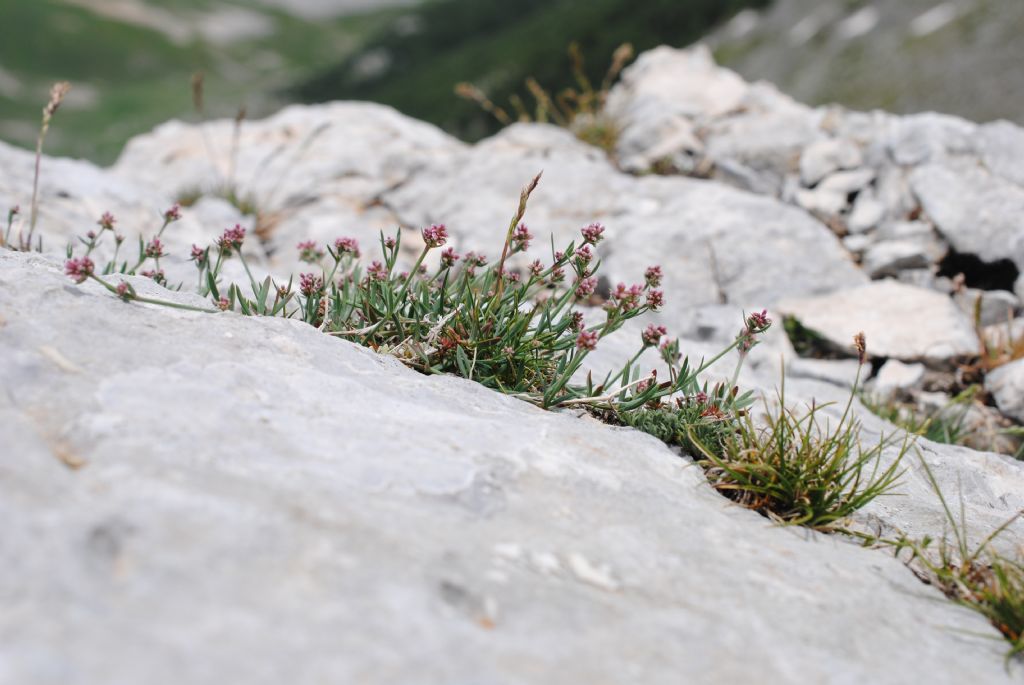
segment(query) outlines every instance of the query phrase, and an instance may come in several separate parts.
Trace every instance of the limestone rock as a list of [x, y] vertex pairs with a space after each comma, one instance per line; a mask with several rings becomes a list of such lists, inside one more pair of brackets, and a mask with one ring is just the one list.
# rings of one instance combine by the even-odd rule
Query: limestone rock
[[923, 207], [940, 232], [958, 252], [972, 254], [987, 262], [1010, 258], [1020, 270], [1024, 270], [1024, 196], [1024, 189], [974, 166], [938, 164], [931, 164], [917, 169], [911, 174], [910, 182]]
[[990, 173], [1024, 187], [1024, 129], [1008, 121], [997, 121], [982, 126], [978, 129], [977, 138], [981, 159]]
[[1019, 359], [994, 369], [988, 374], [985, 381], [985, 388], [993, 397], [1000, 411], [1019, 422], [1024, 423], [1024, 359]]
[[948, 297], [938, 293], [889, 280], [883, 280], [855, 288], [815, 297], [787, 299], [777, 304], [777, 309], [785, 314], [793, 316], [805, 327], [818, 333], [839, 349], [852, 350], [852, 337], [862, 330], [866, 335], [869, 355], [909, 361], [947, 362], [955, 358], [975, 355], [978, 351], [978, 341], [970, 321]]
[[978, 316], [978, 323], [983, 326], [1005, 324], [1014, 318], [1015, 313], [1021, 306], [1020, 300], [1012, 293], [1006, 291], [992, 290], [982, 290], [971, 288], [965, 288], [954, 294], [954, 300], [973, 321]]
[[896, 359], [889, 359], [882, 366], [873, 380], [872, 387], [874, 392], [884, 396], [890, 396], [899, 391], [914, 387], [921, 382], [925, 374], [925, 368], [923, 364], [906, 364]]
[[[997, 633], [985, 620], [922, 585], [891, 555], [771, 526], [710, 491], [697, 470], [651, 437], [562, 413], [545, 412], [458, 378], [421, 376], [367, 350], [326, 336], [299, 322], [200, 314], [121, 302], [95, 286], [69, 287], [52, 259], [0, 252], [1, 381], [18, 395], [0, 394], [7, 458], [0, 471], [1, 554], [11, 562], [0, 577], [0, 592], [12, 602], [0, 617], [0, 657], [11, 682], [92, 682], [211, 683], [244, 675], [247, 682], [314, 681], [345, 682], [577, 682], [597, 679], [719, 682], [768, 677], [784, 679], [797, 664], [805, 677], [829, 682], [839, 672], [864, 681], [1010, 682]], [[992, 464], [985, 487], [1013, 477], [1009, 465]], [[971, 461], [931, 455], [936, 471], [947, 479], [951, 465]], [[666, 634], [678, 638], [670, 651], [660, 649]], [[968, 489], [971, 506], [982, 491]]]
[[890, 240], [876, 243], [866, 250], [861, 264], [871, 278], [880, 278], [884, 276], [892, 276], [903, 270], [926, 268], [932, 263], [932, 259], [925, 248], [918, 242], [907, 240]]
[[839, 170], [856, 168], [862, 164], [863, 157], [858, 146], [851, 141], [844, 139], [829, 139], [816, 141], [804, 149], [800, 159], [800, 177], [804, 185], [813, 186], [826, 177]]

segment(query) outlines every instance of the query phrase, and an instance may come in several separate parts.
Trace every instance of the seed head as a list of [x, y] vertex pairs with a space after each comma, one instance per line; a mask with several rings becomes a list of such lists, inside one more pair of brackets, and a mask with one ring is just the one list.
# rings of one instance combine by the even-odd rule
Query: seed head
[[867, 361], [866, 348], [866, 337], [863, 331], [860, 331], [854, 337], [854, 346], [858, 353], [858, 359], [860, 364], [862, 365]]
[[53, 84], [51, 87], [49, 100], [43, 110], [44, 121], [48, 123], [60, 106], [64, 98], [67, 94], [71, 87], [70, 82], [62, 81]]

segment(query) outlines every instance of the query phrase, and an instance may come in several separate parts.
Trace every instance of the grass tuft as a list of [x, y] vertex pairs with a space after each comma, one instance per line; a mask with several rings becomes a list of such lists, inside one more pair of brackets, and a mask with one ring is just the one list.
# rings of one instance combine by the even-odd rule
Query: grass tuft
[[[778, 394], [778, 406], [772, 407], [765, 403], [765, 425], [757, 426], [749, 412], [737, 418], [733, 431], [726, 431], [719, 443], [701, 440], [693, 430], [689, 438], [698, 449], [700, 461], [712, 486], [731, 499], [780, 523], [801, 525], [823, 531], [833, 530], [843, 521], [877, 497], [890, 492], [901, 475], [900, 462], [914, 441], [907, 435], [902, 440], [882, 436], [876, 444], [865, 446], [860, 441], [860, 424], [851, 414], [853, 391], [838, 422], [834, 425], [820, 415], [826, 405], [813, 404], [801, 414], [786, 406], [784, 380]], [[899, 451], [888, 467], [882, 465], [882, 452], [891, 445]]]

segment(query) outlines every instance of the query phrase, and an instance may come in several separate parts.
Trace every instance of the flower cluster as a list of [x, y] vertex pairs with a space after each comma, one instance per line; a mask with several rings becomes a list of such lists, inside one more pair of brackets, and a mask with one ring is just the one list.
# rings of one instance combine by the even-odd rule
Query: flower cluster
[[334, 244], [335, 250], [339, 255], [348, 254], [355, 258], [360, 257], [360, 252], [358, 243], [356, 239], [349, 237], [341, 237], [336, 240]]
[[297, 243], [296, 248], [299, 252], [299, 260], [304, 263], [315, 264], [319, 262], [325, 256], [325, 252], [318, 245], [314, 240], [308, 240]]
[[452, 268], [460, 258], [453, 248], [449, 247], [441, 253], [441, 264], [442, 268]]
[[422, 230], [422, 237], [425, 243], [428, 248], [434, 248], [444, 246], [448, 238], [448, 233], [444, 224], [434, 224]]
[[324, 283], [323, 278], [312, 273], [304, 273], [300, 275], [300, 291], [306, 298], [322, 294], [324, 290]]
[[645, 347], [653, 347], [657, 346], [663, 336], [667, 334], [666, 326], [650, 324], [644, 330], [641, 335], [643, 343]]
[[109, 230], [113, 231], [116, 220], [114, 216], [109, 212], [104, 212], [101, 217], [97, 223], [103, 230]]
[[65, 263], [65, 274], [75, 280], [76, 283], [82, 283], [94, 273], [95, 268], [95, 264], [89, 257], [85, 256], [86, 257], [68, 259]]
[[218, 245], [226, 257], [231, 254], [232, 248], [236, 249], [240, 249], [244, 241], [246, 233], [246, 229], [237, 224], [235, 226], [224, 231], [218, 241]]
[[518, 252], [527, 250], [533, 237], [526, 225], [521, 223], [515, 229], [511, 237], [511, 245], [513, 252]]
[[146, 244], [145, 251], [145, 256], [154, 259], [158, 259], [165, 256], [164, 247], [161, 241], [158, 237], [154, 237], [150, 242]]
[[604, 226], [599, 223], [593, 223], [582, 228], [581, 233], [584, 239], [585, 243], [595, 245], [603, 239], [603, 234], [605, 230]]

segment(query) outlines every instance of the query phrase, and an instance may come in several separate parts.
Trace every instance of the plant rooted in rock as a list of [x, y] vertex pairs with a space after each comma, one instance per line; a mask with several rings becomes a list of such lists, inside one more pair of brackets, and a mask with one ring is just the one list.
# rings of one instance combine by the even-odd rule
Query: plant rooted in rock
[[[749, 413], [740, 416], [732, 425], [733, 430], [719, 432], [720, 441], [701, 440], [694, 430], [690, 430], [690, 439], [697, 449], [700, 463], [713, 487], [737, 502], [781, 523], [797, 524], [820, 530], [830, 530], [877, 497], [891, 491], [900, 475], [899, 464], [913, 442], [908, 435], [900, 441], [882, 436], [876, 445], [864, 446], [860, 439], [861, 425], [850, 412], [860, 374], [839, 421], [833, 425], [821, 415], [828, 405], [812, 405], [802, 414], [785, 405], [784, 381], [779, 391], [777, 407], [765, 405], [765, 424], [759, 427]], [[898, 453], [888, 466], [883, 465], [882, 452], [894, 446]], [[858, 339], [858, 351], [864, 344]]]

